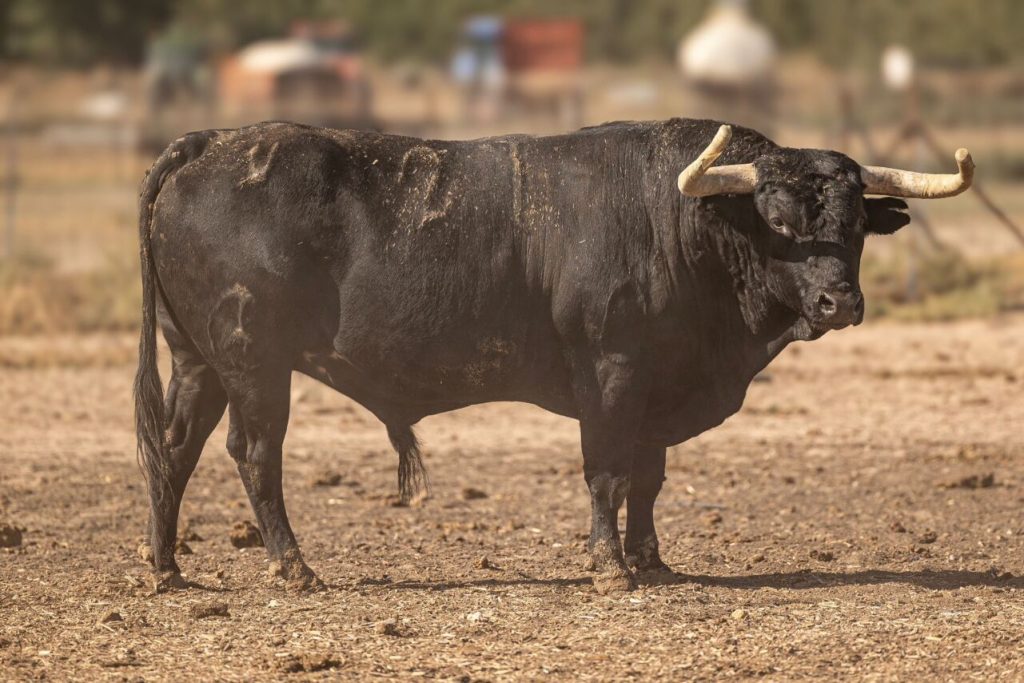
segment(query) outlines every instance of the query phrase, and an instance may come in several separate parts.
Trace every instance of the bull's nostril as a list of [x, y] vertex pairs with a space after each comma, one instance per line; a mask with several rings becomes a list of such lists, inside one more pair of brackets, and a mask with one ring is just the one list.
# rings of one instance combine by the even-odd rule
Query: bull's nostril
[[831, 315], [835, 313], [837, 309], [836, 301], [832, 297], [825, 293], [818, 295], [817, 304], [821, 312], [826, 315]]

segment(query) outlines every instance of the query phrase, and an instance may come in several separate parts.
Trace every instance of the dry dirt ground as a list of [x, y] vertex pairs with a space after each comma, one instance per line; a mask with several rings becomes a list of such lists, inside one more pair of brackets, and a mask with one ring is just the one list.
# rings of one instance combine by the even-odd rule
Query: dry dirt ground
[[184, 502], [192, 554], [179, 557], [185, 574], [200, 587], [155, 596], [137, 553], [147, 504], [134, 456], [128, 395], [133, 341], [122, 337], [40, 341], [0, 340], [0, 519], [23, 532], [20, 546], [0, 551], [0, 679], [200, 680], [425, 678], [455, 680], [789, 679], [846, 677], [870, 680], [1024, 679], [1024, 315], [992, 320], [928, 326], [870, 324], [791, 348], [754, 384], [742, 412], [718, 429], [671, 450], [667, 483], [657, 509], [664, 558], [679, 572], [676, 582], [617, 596], [595, 594], [581, 554], [589, 514], [575, 423], [526, 405], [494, 404], [428, 419], [421, 426], [434, 493], [418, 507], [393, 507], [396, 461], [381, 426], [361, 408], [305, 378], [296, 378], [286, 456], [286, 490], [291, 516], [308, 561], [332, 588], [313, 595], [290, 594], [269, 578], [262, 548], [237, 549], [228, 541], [233, 524], [253, 519], [224, 444], [223, 424], [211, 440]]

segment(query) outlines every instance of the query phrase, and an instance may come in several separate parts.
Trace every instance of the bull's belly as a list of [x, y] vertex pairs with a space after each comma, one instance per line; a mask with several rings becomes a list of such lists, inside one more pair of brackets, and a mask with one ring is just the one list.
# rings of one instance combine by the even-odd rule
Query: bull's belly
[[449, 357], [442, 360], [411, 356], [406, 358], [391, 356], [385, 361], [362, 359], [332, 348], [319, 348], [304, 352], [295, 369], [331, 387], [361, 404], [386, 423], [397, 422], [414, 423], [423, 417], [477, 404], [498, 401], [515, 401], [532, 403], [555, 413], [573, 417], [577, 412], [568, 378], [559, 372], [543, 372], [523, 358], [499, 352], [467, 355], [460, 362]]

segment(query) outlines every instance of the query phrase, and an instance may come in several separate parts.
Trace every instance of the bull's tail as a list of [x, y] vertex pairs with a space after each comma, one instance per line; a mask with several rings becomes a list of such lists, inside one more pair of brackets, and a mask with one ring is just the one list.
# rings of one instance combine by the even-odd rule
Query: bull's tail
[[171, 144], [156, 161], [142, 182], [139, 201], [139, 236], [142, 286], [142, 324], [139, 347], [139, 361], [133, 389], [134, 397], [138, 460], [149, 485], [153, 505], [157, 508], [171, 504], [169, 473], [164, 444], [165, 423], [163, 389], [157, 363], [157, 298], [159, 289], [152, 249], [152, 229], [153, 207], [164, 181], [168, 176], [199, 156], [216, 133], [212, 130], [199, 133], [190, 133]]
[[398, 453], [399, 457], [398, 480], [400, 496], [403, 503], [407, 504], [416, 498], [421, 492], [426, 493], [429, 489], [429, 484], [422, 460], [418, 441], [410, 425], [388, 425], [387, 430], [390, 441]]

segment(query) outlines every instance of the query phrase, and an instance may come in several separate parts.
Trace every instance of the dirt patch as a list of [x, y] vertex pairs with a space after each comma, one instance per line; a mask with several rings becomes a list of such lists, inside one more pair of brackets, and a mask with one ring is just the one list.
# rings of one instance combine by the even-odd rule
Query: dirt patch
[[[431, 497], [408, 507], [391, 507], [397, 463], [382, 427], [369, 413], [316, 383], [298, 376], [285, 452], [285, 493], [290, 518], [308, 562], [330, 588], [310, 595], [292, 593], [267, 578], [267, 553], [260, 547], [235, 548], [229, 530], [251, 513], [233, 461], [225, 451], [226, 425], [214, 432], [185, 496], [181, 536], [197, 553], [177, 557], [191, 588], [153, 594], [149, 570], [133, 550], [146, 528], [146, 491], [136, 464], [128, 391], [132, 366], [0, 368], [0, 511], [9, 524], [28, 529], [18, 547], [0, 550], [0, 668], [7, 679], [143, 679], [149, 681], [296, 678], [483, 680], [690, 680], [694, 679], [1009, 680], [1024, 678], [1024, 488], [1024, 410], [1019, 383], [1004, 379], [1024, 367], [1024, 316], [982, 322], [933, 325], [866, 325], [788, 350], [752, 388], [743, 411], [715, 430], [669, 451], [667, 480], [655, 510], [663, 557], [676, 574], [639, 576], [639, 590], [621, 595], [599, 596], [583, 564], [590, 506], [580, 465], [578, 424], [520, 404], [491, 404], [425, 420], [418, 428], [433, 486]], [[325, 471], [345, 473], [339, 486], [311, 486]], [[942, 365], [986, 372], [917, 372]], [[196, 616], [216, 603], [228, 616]], [[466, 499], [465, 488], [488, 494]], [[111, 611], [123, 620], [101, 621]]]

